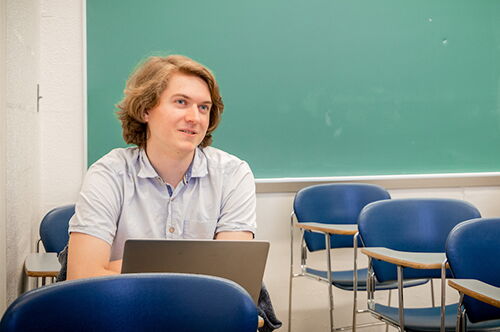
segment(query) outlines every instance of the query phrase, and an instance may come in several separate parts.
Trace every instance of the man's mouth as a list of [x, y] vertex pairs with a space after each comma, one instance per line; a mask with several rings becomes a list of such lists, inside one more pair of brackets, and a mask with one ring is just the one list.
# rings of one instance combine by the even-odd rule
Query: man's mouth
[[197, 132], [187, 129], [180, 129], [181, 132], [191, 135], [195, 135], [196, 133]]

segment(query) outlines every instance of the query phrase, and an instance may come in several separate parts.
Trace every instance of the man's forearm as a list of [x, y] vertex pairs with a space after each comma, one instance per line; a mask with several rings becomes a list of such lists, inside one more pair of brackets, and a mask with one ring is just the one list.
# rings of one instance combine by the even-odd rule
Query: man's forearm
[[110, 261], [108, 266], [108, 270], [113, 271], [119, 274], [120, 272], [121, 274], [122, 264], [123, 260], [122, 259], [118, 260]]
[[236, 231], [234, 232], [226, 231], [224, 232], [220, 232], [215, 235], [215, 239], [218, 240], [252, 240], [253, 238], [253, 233], [248, 231]]
[[115, 275], [120, 273], [113, 270], [104, 268], [98, 268], [96, 269], [79, 269], [76, 271], [71, 270], [73, 269], [68, 269], [67, 276], [67, 280], [71, 280], [78, 279], [95, 277], [100, 276]]
[[110, 254], [111, 246], [106, 242], [98, 238], [86, 234], [73, 232], [70, 235], [68, 250], [67, 275], [68, 280], [73, 279], [88, 278], [93, 277], [119, 274], [121, 271], [122, 260], [118, 260], [110, 261]]

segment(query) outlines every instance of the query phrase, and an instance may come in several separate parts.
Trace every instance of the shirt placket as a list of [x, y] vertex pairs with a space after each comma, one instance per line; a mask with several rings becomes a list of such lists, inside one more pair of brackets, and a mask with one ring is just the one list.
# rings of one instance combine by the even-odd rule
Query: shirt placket
[[164, 182], [162, 178], [158, 176], [157, 175], [156, 179], [163, 187], [165, 189], [167, 196], [168, 194], [168, 198], [166, 201], [166, 213], [165, 234], [165, 238], [170, 239], [174, 238], [174, 234], [176, 230], [174, 225], [173, 224], [173, 215], [172, 210], [173, 200], [173, 195], [170, 194], [170, 189], [168, 184]]
[[184, 189], [185, 185], [182, 181], [176, 188], [173, 192], [168, 201], [168, 206], [167, 210], [168, 214], [167, 221], [167, 238], [181, 238], [183, 224], [182, 215], [178, 206], [182, 205], [181, 198], [181, 193]]
[[173, 201], [171, 196], [170, 196], [167, 202], [167, 214], [166, 233], [166, 238], [173, 238], [174, 236], [175, 230], [176, 230], [173, 224], [173, 218], [172, 207]]

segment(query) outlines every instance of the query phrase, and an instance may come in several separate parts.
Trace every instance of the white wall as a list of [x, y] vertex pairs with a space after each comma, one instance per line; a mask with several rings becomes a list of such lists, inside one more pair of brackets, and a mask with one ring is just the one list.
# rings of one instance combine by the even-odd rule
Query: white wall
[[40, 179], [41, 212], [44, 213], [56, 206], [74, 202], [80, 186], [84, 169], [83, 110], [83, 44], [82, 5], [80, 0], [44, 0], [39, 2], [41, 7], [40, 30], [40, 84], [42, 97], [40, 105], [40, 135], [41, 153], [40, 164], [41, 168]]
[[[15, 185], [11, 181], [8, 185], [9, 194], [8, 207], [8, 253], [13, 256], [8, 261], [9, 289], [9, 301], [14, 297], [22, 270], [21, 262], [32, 247], [40, 217], [51, 208], [74, 201], [80, 185], [83, 171], [84, 117], [82, 24], [83, 16], [81, 0], [43, 0], [39, 2], [41, 14], [37, 17], [19, 12], [22, 8], [34, 14], [38, 9], [27, 0], [21, 1], [7, 0], [8, 8], [10, 43], [14, 46], [7, 61], [8, 69], [20, 92], [11, 91], [12, 97], [8, 109], [10, 124], [16, 124], [8, 131], [10, 151], [7, 155], [15, 163], [7, 171], [7, 175], [20, 182]], [[289, 241], [290, 237], [289, 222], [293, 193], [259, 193], [257, 199], [258, 230], [257, 238], [271, 240], [271, 248], [265, 278], [279, 317], [286, 322], [288, 295], [288, 267], [290, 256]], [[294, 304], [294, 331], [310, 330], [315, 331], [327, 328], [327, 293], [324, 285], [307, 280], [296, 282], [297, 289]], [[466, 199], [476, 205], [485, 216], [500, 216], [500, 187], [473, 187], [391, 190], [392, 197], [449, 197]], [[340, 323], [347, 324], [350, 318], [348, 313], [351, 297], [349, 293], [335, 290]], [[39, 115], [33, 113], [33, 97], [32, 87], [36, 80], [38, 69], [35, 64], [38, 57], [39, 61], [41, 91], [43, 96]], [[33, 33], [25, 22], [39, 20], [41, 44], [39, 54], [32, 37]], [[351, 267], [351, 254], [344, 251], [335, 262], [335, 266]], [[27, 118], [22, 124], [17, 121], [18, 117]], [[40, 169], [39, 173], [33, 172], [33, 167]], [[21, 64], [28, 68], [20, 68]]]
[[5, 69], [6, 65], [5, 58], [5, 49], [6, 39], [5, 31], [6, 25], [5, 4], [5, 0], [0, 0], [0, 314], [5, 310], [6, 300], [6, 236], [5, 227], [6, 223], [5, 204], [5, 150], [5, 110], [6, 106], [5, 93]]
[[36, 109], [38, 76], [39, 70], [39, 9], [37, 1], [25, 0], [6, 0], [6, 83], [6, 97], [7, 105], [5, 114], [7, 143], [5, 147], [6, 153], [5, 173], [6, 177], [6, 245], [7, 257], [6, 261], [7, 277], [7, 301], [11, 302], [17, 295], [22, 288], [23, 264], [25, 258], [32, 248], [32, 234], [35, 223], [38, 219], [40, 197], [39, 193], [40, 155], [39, 119]]

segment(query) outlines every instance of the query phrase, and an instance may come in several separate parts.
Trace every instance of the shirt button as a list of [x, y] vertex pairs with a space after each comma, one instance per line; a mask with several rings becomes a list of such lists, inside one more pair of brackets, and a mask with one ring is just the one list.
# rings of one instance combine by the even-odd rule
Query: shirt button
[[170, 227], [169, 230], [170, 233], [174, 233], [175, 229], [174, 227]]

